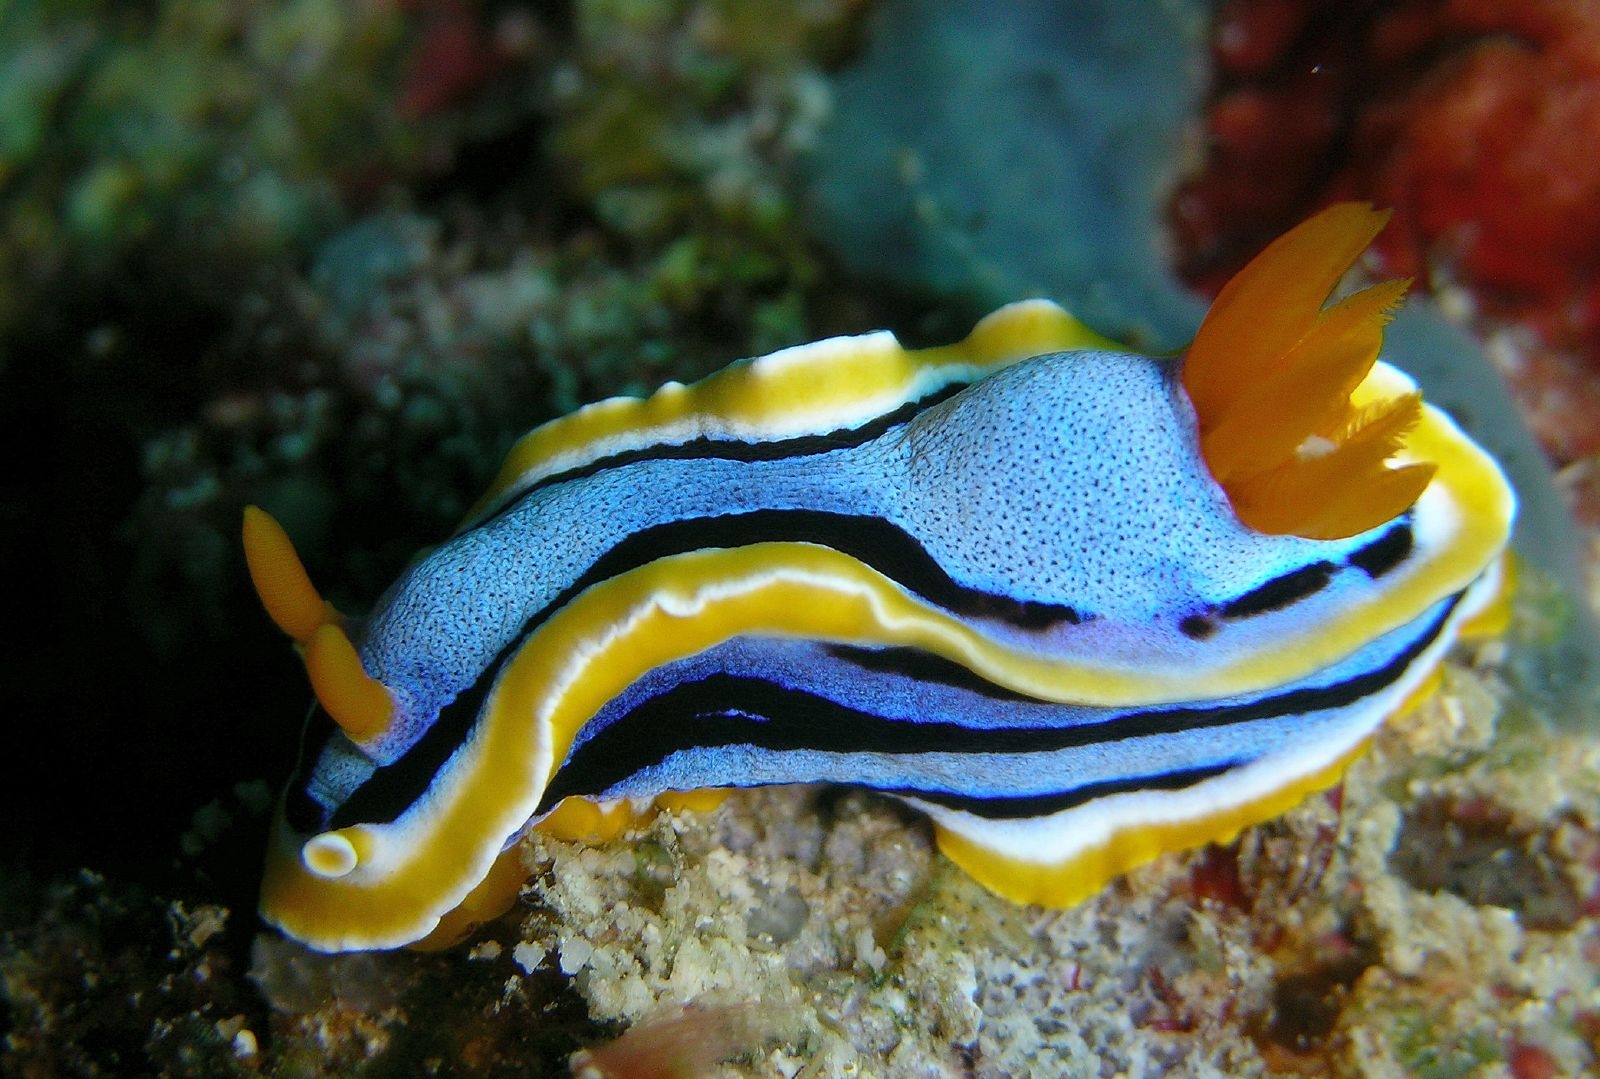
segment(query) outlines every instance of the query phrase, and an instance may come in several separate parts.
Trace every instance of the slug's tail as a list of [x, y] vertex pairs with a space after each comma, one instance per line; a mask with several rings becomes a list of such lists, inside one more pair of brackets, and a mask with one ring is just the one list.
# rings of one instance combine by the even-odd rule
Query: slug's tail
[[1421, 413], [1420, 395], [1410, 394], [1357, 406], [1351, 399], [1378, 359], [1385, 324], [1410, 283], [1406, 280], [1380, 282], [1325, 309], [1321, 306], [1340, 279], [1386, 223], [1389, 215], [1363, 203], [1342, 203], [1326, 209], [1272, 243], [1229, 282], [1215, 300], [1183, 362], [1182, 379], [1198, 416], [1202, 454], [1244, 523], [1262, 532], [1332, 539], [1356, 535], [1392, 519], [1415, 502], [1434, 474], [1433, 464], [1390, 462]]
[[244, 510], [243, 545], [253, 585], [270, 618], [298, 645], [317, 699], [337, 724], [356, 742], [367, 741], [387, 730], [393, 717], [393, 699], [385, 686], [365, 672], [346, 630], [344, 617], [318, 594], [284, 529], [270, 514], [252, 505]]

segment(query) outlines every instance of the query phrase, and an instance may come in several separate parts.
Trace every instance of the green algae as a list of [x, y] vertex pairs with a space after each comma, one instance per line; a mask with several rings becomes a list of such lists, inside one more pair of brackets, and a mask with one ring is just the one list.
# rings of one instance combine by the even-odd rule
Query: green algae
[[0, 312], [0, 336], [30, 313], [26, 302], [67, 281], [77, 288], [109, 288], [134, 259], [161, 263], [200, 294], [215, 297], [219, 274], [232, 281], [262, 259], [296, 250], [344, 213], [333, 174], [353, 160], [398, 153], [398, 131], [386, 117], [381, 71], [399, 43], [400, 20], [380, 7], [310, 0], [263, 6], [211, 1], [149, 5], [18, 0], [0, 11], [0, 132], [0, 270], [18, 286]]
[[1482, 1065], [1500, 1062], [1503, 1056], [1495, 1037], [1486, 1032], [1476, 1031], [1454, 1039], [1434, 1025], [1425, 1012], [1406, 1009], [1394, 1016], [1389, 1036], [1398, 1062], [1418, 1079], [1471, 1079]]

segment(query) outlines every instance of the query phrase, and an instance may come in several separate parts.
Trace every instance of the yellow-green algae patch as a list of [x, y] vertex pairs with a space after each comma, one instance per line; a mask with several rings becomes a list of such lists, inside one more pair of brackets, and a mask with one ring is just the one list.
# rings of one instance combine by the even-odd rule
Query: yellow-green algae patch
[[1510, 1076], [1513, 1061], [1537, 1060], [1573, 1076], [1597, 1067], [1600, 827], [1600, 749], [1521, 715], [1492, 672], [1450, 665], [1439, 694], [1385, 728], [1342, 785], [1223, 848], [1164, 857], [1066, 912], [1016, 906], [986, 893], [934, 852], [924, 824], [871, 795], [798, 788], [738, 792], [716, 813], [663, 815], [631, 836], [597, 849], [539, 837], [528, 840], [521, 963], [567, 974], [595, 1020], [621, 1028], [680, 1007], [754, 1007], [764, 1019], [720, 1075], [847, 1076]]

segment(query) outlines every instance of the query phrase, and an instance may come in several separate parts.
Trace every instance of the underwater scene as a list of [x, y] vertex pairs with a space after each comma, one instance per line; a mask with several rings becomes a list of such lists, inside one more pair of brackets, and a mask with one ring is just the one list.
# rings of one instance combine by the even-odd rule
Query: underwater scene
[[0, 1076], [61, 1077], [1084, 1077], [1538, 1079], [1600, 1075], [1600, 125], [1600, 7], [1591, 0], [348, 0], [0, 0], [0, 552], [11, 569], [0, 690], [11, 736], [0, 800]]

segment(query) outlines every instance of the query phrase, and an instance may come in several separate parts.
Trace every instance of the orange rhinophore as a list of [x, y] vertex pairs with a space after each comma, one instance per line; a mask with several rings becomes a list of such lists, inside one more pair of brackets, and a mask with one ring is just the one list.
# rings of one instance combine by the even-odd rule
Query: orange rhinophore
[[319, 626], [305, 644], [304, 657], [308, 675], [316, 697], [336, 723], [355, 741], [366, 740], [388, 728], [394, 708], [387, 688], [364, 672], [354, 647], [343, 629], [330, 621]]
[[366, 672], [342, 624], [344, 618], [318, 594], [282, 526], [269, 514], [254, 505], [245, 507], [242, 539], [253, 585], [270, 618], [299, 645], [315, 695], [329, 715], [355, 741], [364, 741], [388, 729], [394, 707], [388, 689]]
[[254, 588], [269, 616], [280, 629], [302, 646], [323, 623], [341, 620], [337, 611], [324, 601], [313, 585], [288, 536], [276, 519], [257, 506], [245, 506], [242, 535], [246, 560]]

